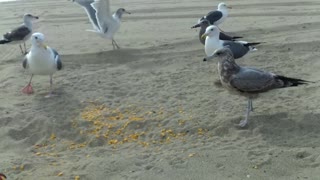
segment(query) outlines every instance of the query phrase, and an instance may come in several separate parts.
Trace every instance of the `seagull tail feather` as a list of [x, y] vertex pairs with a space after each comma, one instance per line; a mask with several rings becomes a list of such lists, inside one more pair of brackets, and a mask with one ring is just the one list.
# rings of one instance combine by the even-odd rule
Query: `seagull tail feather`
[[3, 40], [0, 40], [0, 44], [5, 44], [11, 42], [11, 41], [5, 39], [1, 39]]
[[302, 85], [310, 83], [314, 83], [315, 82], [308, 81], [301, 79], [292, 78], [278, 75], [277, 74], [276, 79], [282, 82], [282, 86], [281, 86], [282, 88], [296, 86]]

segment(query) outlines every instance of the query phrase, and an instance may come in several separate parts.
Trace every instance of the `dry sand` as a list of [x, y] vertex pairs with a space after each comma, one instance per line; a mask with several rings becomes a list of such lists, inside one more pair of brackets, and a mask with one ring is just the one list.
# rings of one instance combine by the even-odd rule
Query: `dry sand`
[[[0, 32], [4, 32], [20, 23], [21, 14], [28, 12], [39, 15], [41, 19], [36, 25], [36, 30], [44, 33], [47, 38], [47, 44], [59, 50], [66, 68], [54, 75], [54, 87], [59, 96], [49, 99], [43, 98], [49, 87], [48, 77], [35, 76], [33, 83], [36, 94], [29, 96], [21, 94], [20, 90], [27, 83], [29, 76], [22, 68], [19, 46], [0, 46], [0, 140], [0, 170], [8, 176], [8, 180], [38, 180], [79, 179], [83, 180], [128, 179], [156, 180], [164, 179], [217, 180], [232, 179], [236, 180], [251, 179], [258, 180], [275, 179], [312, 179], [316, 180], [320, 178], [320, 112], [319, 108], [320, 90], [317, 83], [300, 87], [276, 90], [265, 94], [254, 101], [255, 111], [252, 115], [249, 127], [245, 129], [240, 129], [234, 126], [243, 118], [246, 102], [245, 98], [229, 94], [223, 89], [212, 84], [217, 78], [216, 67], [214, 63], [207, 68], [201, 61], [204, 56], [204, 50], [198, 39], [197, 31], [189, 29], [199, 17], [217, 5], [219, 1], [199, 0], [168, 0], [164, 1], [148, 0], [130, 0], [112, 1], [112, 10], [122, 6], [134, 14], [124, 16], [122, 27], [115, 37], [122, 50], [112, 51], [111, 42], [86, 31], [91, 26], [83, 9], [67, 0], [28, 0], [0, 4]], [[248, 55], [237, 62], [261, 68], [285, 75], [315, 81], [319, 81], [320, 53], [320, 2], [316, 0], [305, 1], [289, 0], [232, 0], [225, 2], [233, 6], [230, 16], [220, 28], [244, 37], [249, 41], [261, 41], [268, 42], [259, 47], [259, 51]]]

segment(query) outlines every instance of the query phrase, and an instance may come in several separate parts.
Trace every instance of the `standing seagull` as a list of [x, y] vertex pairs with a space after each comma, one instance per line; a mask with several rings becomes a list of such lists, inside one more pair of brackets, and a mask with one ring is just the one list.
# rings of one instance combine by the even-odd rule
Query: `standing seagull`
[[130, 14], [132, 13], [126, 11], [124, 8], [119, 8], [112, 16], [110, 10], [110, 5], [109, 0], [73, 0], [73, 2], [76, 2], [84, 8], [88, 15], [89, 19], [92, 24], [94, 30], [88, 30], [99, 34], [101, 37], [111, 39], [112, 41], [113, 49], [120, 49], [120, 48], [114, 39], [114, 35], [118, 30], [120, 27], [121, 20], [122, 16], [124, 13]]
[[220, 33], [219, 29], [216, 26], [212, 25], [207, 27], [206, 32], [202, 35], [202, 39], [206, 37], [205, 46], [205, 52], [207, 56], [211, 56], [215, 51], [217, 49], [219, 49], [228, 46], [232, 52], [235, 59], [241, 58], [245, 55], [250, 51], [254, 51], [258, 50], [252, 45], [256, 45], [261, 44], [261, 42], [247, 43], [249, 42], [241, 41], [234, 41], [220, 40], [219, 37]]
[[57, 70], [61, 70], [62, 68], [62, 63], [60, 57], [60, 56], [57, 52], [57, 51], [49, 47], [44, 44], [44, 35], [41, 33], [35, 33], [31, 35], [31, 40], [32, 44], [30, 52], [26, 55], [23, 61], [23, 68], [28, 70], [31, 73], [31, 77], [29, 82], [26, 87], [22, 88], [22, 92], [27, 94], [31, 94], [33, 93], [33, 89], [31, 85], [31, 80], [32, 82], [33, 75], [49, 75], [50, 77], [50, 92], [48, 96], [45, 97], [49, 97], [53, 95], [52, 86], [53, 82], [52, 81], [52, 76]]
[[[35, 19], [39, 19], [39, 17], [31, 15], [32, 14], [25, 14], [23, 17], [23, 24], [22, 24], [9, 32], [3, 35], [3, 39], [1, 41], [0, 39], [0, 44], [8, 44], [6, 43], [13, 44], [19, 44], [20, 49], [22, 54], [26, 54], [27, 52], [25, 41], [27, 41], [30, 37], [32, 33], [32, 21]], [[21, 44], [22, 43], [24, 43], [24, 50], [26, 51], [23, 51]]]
[[221, 84], [229, 90], [233, 92], [236, 92], [248, 98], [248, 102], [245, 119], [239, 122], [239, 127], [245, 127], [248, 123], [249, 114], [252, 110], [253, 112], [252, 99], [260, 93], [266, 92], [273, 89], [290, 87], [293, 86], [298, 86], [304, 84], [310, 83], [311, 82], [300, 79], [291, 78], [274, 74], [269, 72], [254, 68], [246, 67], [242, 67], [236, 64], [232, 54], [231, 50], [227, 48], [223, 48], [215, 51], [211, 57], [204, 58], [204, 62], [215, 57], [219, 58], [218, 68]]
[[[201, 17], [208, 20], [210, 24], [211, 25], [215, 25], [217, 26], [223, 22], [228, 16], [228, 8], [231, 9], [233, 8], [231, 6], [227, 6], [224, 2], [222, 2], [218, 4], [218, 9], [210, 12], [205, 16]], [[199, 26], [195, 25], [196, 27], [200, 27], [199, 23], [198, 21], [198, 25]], [[219, 29], [222, 31], [220, 28]]]
[[[195, 28], [200, 27], [199, 35], [199, 39], [202, 44], [205, 45], [205, 38], [202, 38], [202, 36], [205, 32], [207, 27], [211, 25], [210, 24], [208, 20], [203, 17], [200, 20], [199, 18], [198, 24], [195, 25], [190, 28]], [[230, 36], [222, 32], [220, 32], [219, 37], [220, 40], [225, 40], [234, 41], [239, 38], [244, 38], [240, 36]]]

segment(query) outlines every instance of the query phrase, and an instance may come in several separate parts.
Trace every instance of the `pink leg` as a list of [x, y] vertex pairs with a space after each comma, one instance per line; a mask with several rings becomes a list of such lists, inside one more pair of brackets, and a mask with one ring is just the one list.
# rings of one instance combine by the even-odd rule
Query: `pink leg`
[[29, 82], [27, 85], [28, 86], [25, 86], [22, 90], [23, 93], [28, 94], [33, 94], [33, 89], [31, 83], [33, 76], [32, 74]]

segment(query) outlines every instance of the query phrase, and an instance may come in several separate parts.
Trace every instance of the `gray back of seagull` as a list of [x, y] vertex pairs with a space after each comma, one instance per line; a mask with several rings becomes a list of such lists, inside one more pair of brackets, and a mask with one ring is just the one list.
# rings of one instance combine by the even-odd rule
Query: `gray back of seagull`
[[210, 12], [204, 17], [208, 20], [209, 20], [210, 24], [211, 25], [212, 25], [217, 21], [222, 18], [223, 15], [221, 11], [215, 10]]
[[11, 41], [21, 41], [25, 39], [23, 38], [26, 38], [31, 32], [29, 28], [23, 25], [20, 25], [20, 26], [12, 30], [12, 31], [5, 34], [3, 36], [6, 40]]
[[223, 41], [223, 45], [224, 47], [228, 47], [232, 52], [235, 59], [241, 58], [242, 57], [249, 52], [250, 48], [241, 43], [234, 41]]

